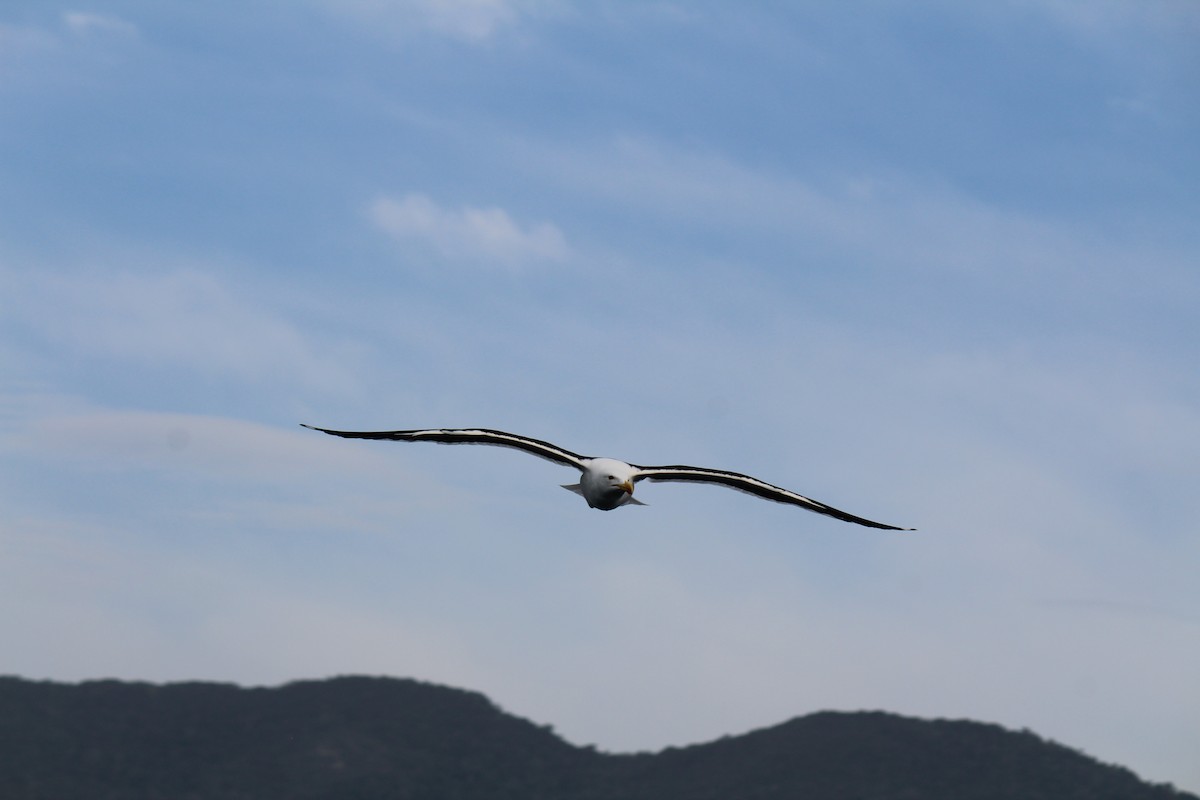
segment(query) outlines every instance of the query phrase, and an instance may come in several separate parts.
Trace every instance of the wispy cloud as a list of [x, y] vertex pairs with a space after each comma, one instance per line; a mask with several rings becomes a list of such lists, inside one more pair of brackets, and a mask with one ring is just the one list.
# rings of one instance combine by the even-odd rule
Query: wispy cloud
[[[154, 521], [175, 519], [183, 531], [183, 517], [232, 529], [304, 531], [351, 531], [391, 535], [398, 525], [432, 509], [462, 506], [455, 490], [427, 473], [410, 469], [399, 451], [348, 445], [285, 420], [283, 427], [212, 415], [105, 408], [63, 398], [43, 396], [22, 404], [19, 397], [5, 398], [14, 408], [0, 433], [0, 459], [7, 463], [18, 460], [34, 471], [47, 468], [76, 476], [79, 485], [108, 487], [101, 495], [83, 493], [51, 514], [50, 518], [103, 519], [110, 504], [136, 503], [136, 518]], [[20, 518], [25, 502], [18, 494], [9, 498], [9, 507], [0, 518], [0, 529]], [[401, 500], [394, 497], [394, 486], [412, 487], [415, 493]], [[186, 500], [173, 493], [181, 486], [191, 487]], [[199, 486], [207, 487], [201, 496], [193, 493]]]
[[14, 61], [21, 57], [27, 57], [31, 54], [55, 48], [59, 41], [49, 31], [36, 27], [6, 24], [0, 23], [0, 55], [5, 59], [0, 64], [9, 61]]
[[119, 472], [144, 469], [185, 471], [192, 476], [289, 482], [296, 479], [303, 470], [302, 464], [321, 462], [328, 466], [365, 473], [382, 465], [364, 450], [332, 449], [325, 442], [290, 429], [286, 431], [240, 420], [193, 414], [91, 408], [31, 417], [25, 430], [10, 439], [10, 444], [30, 457], [70, 462], [84, 467]]
[[481, 40], [489, 37], [499, 28], [513, 23], [518, 16], [517, 6], [510, 0], [416, 0], [410, 4], [416, 13], [423, 17], [431, 29], [439, 31], [470, 40]]
[[[605, 146], [579, 150], [544, 148], [528, 156], [534, 165], [642, 220], [656, 220], [661, 229], [679, 226], [734, 233], [757, 247], [764, 243], [802, 247], [804, 263], [819, 264], [816, 274], [830, 271], [829, 261], [853, 262], [865, 270], [902, 272], [922, 281], [952, 277], [1004, 295], [1048, 291], [1126, 306], [1153, 298], [1172, 303], [1185, 296], [1195, 297], [1200, 291], [1184, 242], [1129, 235], [1060, 219], [1045, 211], [1035, 214], [997, 204], [950, 183], [896, 170], [828, 170], [819, 178], [763, 171], [718, 152], [688, 148], [640, 138], [620, 137]], [[1139, 279], [1148, 262], [1156, 265], [1157, 282], [1151, 284]]]
[[357, 385], [349, 366], [356, 359], [357, 348], [311, 337], [279, 310], [247, 290], [239, 290], [209, 272], [186, 266], [155, 271], [115, 270], [10, 270], [3, 276], [16, 299], [9, 322], [18, 325], [24, 343], [38, 341], [79, 354], [175, 370], [195, 371], [253, 382], [272, 381], [342, 392]]
[[1174, 29], [1194, 33], [1200, 30], [1200, 7], [1193, 3], [1183, 2], [1160, 2], [1128, 3], [1121, 0], [1025, 0], [1021, 5], [1045, 14], [1068, 29], [1093, 39], [1128, 36], [1131, 29], [1148, 28], [1163, 30]]
[[322, 0], [332, 12], [349, 16], [397, 38], [407, 36], [414, 31], [429, 31], [470, 43], [479, 43], [489, 40], [502, 31], [516, 26], [522, 18], [545, 4], [519, 0], [351, 0], [347, 2], [330, 2]]
[[0, 24], [0, 90], [9, 86], [52, 86], [89, 84], [141, 37], [138, 26], [114, 15], [69, 11], [61, 14], [56, 24], [26, 25]]
[[550, 222], [539, 222], [522, 226], [503, 209], [496, 207], [481, 208], [466, 206], [456, 209], [443, 208], [422, 193], [409, 193], [399, 199], [380, 197], [369, 207], [370, 218], [377, 226], [400, 242], [428, 247], [444, 258], [490, 262], [511, 268], [534, 263], [560, 261], [569, 255], [569, 248], [562, 232]]
[[138, 35], [138, 27], [134, 24], [118, 17], [111, 15], [77, 11], [70, 11], [62, 13], [62, 21], [66, 28], [73, 34], [82, 36], [97, 35], [110, 35], [133, 36]]

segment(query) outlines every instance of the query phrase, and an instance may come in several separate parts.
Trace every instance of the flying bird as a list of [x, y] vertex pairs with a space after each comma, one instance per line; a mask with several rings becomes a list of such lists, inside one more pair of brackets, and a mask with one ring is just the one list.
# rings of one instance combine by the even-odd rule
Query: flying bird
[[301, 423], [303, 427], [346, 438], [410, 441], [428, 441], [443, 444], [478, 444], [513, 448], [581, 471], [581, 482], [562, 486], [582, 496], [593, 509], [610, 510], [626, 505], [645, 505], [633, 497], [635, 484], [642, 480], [712, 483], [743, 491], [761, 498], [792, 505], [859, 525], [888, 530], [915, 530], [880, 523], [856, 516], [750, 476], [734, 472], [680, 465], [662, 466], [640, 466], [609, 458], [582, 456], [548, 442], [492, 429], [439, 429], [357, 432], [326, 429]]

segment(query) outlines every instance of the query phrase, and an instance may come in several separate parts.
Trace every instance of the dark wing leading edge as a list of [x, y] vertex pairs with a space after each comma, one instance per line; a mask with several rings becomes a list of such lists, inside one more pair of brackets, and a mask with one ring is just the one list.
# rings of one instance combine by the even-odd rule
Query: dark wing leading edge
[[475, 444], [507, 447], [517, 449], [559, 464], [583, 470], [584, 457], [547, 442], [500, 431], [487, 429], [438, 429], [362, 432], [338, 431], [302, 424], [306, 428], [346, 438], [410, 441], [429, 441], [444, 444]]
[[638, 471], [633, 480], [694, 482], [718, 484], [754, 495], [764, 499], [798, 506], [814, 512], [830, 516], [841, 520], [879, 529], [894, 530], [915, 530], [885, 524], [861, 518], [790, 491], [740, 473], [678, 465], [645, 467], [635, 466]]

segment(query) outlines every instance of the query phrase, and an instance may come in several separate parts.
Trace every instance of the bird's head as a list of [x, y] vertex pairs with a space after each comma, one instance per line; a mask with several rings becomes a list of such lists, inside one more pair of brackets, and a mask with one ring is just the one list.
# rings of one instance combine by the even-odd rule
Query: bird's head
[[591, 502], [597, 507], [605, 507], [612, 508], [625, 502], [633, 495], [635, 468], [628, 464], [612, 459], [596, 459], [591, 462], [583, 478], [583, 484]]
[[593, 465], [593, 470], [603, 488], [619, 490], [627, 494], [632, 494], [634, 490], [634, 481], [635, 469], [630, 465], [614, 459], [596, 459]]

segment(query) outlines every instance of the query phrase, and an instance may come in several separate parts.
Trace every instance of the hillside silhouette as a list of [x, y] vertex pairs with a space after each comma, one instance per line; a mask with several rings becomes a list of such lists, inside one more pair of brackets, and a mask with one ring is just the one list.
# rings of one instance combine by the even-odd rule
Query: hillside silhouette
[[66, 684], [0, 677], [0, 797], [9, 800], [599, 800], [770, 800], [788, 798], [816, 800], [1200, 800], [1197, 796], [1144, 782], [1127, 769], [1106, 764], [1034, 735], [971, 721], [921, 720], [878, 712], [820, 713], [709, 743], [643, 754], [608, 754], [566, 743], [549, 729], [504, 712], [481, 694], [409, 680], [363, 677], [344, 677], [261, 689], [211, 683], [154, 684], [107, 681]]

